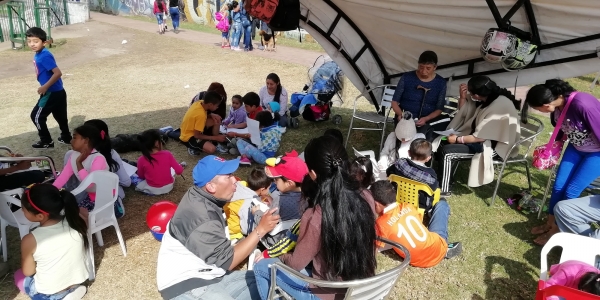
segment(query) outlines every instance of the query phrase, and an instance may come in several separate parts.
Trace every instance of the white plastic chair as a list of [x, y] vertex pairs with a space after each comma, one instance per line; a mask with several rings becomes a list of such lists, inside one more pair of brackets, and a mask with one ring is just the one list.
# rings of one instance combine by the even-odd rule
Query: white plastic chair
[[378, 240], [399, 249], [404, 253], [405, 257], [399, 265], [389, 270], [376, 275], [372, 277], [358, 280], [333, 282], [332, 281], [318, 280], [304, 275], [284, 264], [279, 262], [269, 265], [271, 272], [271, 280], [269, 294], [267, 299], [278, 299], [282, 298], [290, 300], [293, 298], [277, 285], [276, 274], [278, 270], [286, 272], [290, 277], [299, 279], [303, 281], [318, 287], [329, 288], [347, 288], [344, 299], [360, 300], [387, 299], [390, 292], [403, 272], [408, 267], [410, 260], [410, 254], [405, 247], [397, 243], [378, 237]]
[[95, 206], [93, 210], [89, 212], [88, 222], [89, 257], [91, 266], [89, 280], [95, 280], [95, 270], [93, 246], [92, 235], [95, 235], [99, 246], [104, 246], [101, 231], [110, 226], [114, 227], [124, 256], [127, 256], [126, 247], [114, 211], [114, 204], [118, 199], [118, 190], [119, 180], [117, 175], [108, 171], [93, 171], [88, 175], [75, 190], [71, 191], [72, 194], [76, 195], [85, 191], [92, 184], [94, 184], [96, 192]]
[[18, 189], [0, 193], [0, 222], [2, 254], [4, 262], [6, 262], [8, 257], [7, 254], [7, 246], [6, 227], [9, 225], [19, 229], [20, 237], [21, 239], [30, 232], [32, 228], [39, 226], [39, 223], [35, 222], [30, 222], [24, 215], [22, 208], [14, 212], [11, 209], [11, 204], [21, 207], [21, 201], [11, 196], [16, 192], [20, 195], [22, 195], [24, 189]]
[[569, 260], [575, 260], [583, 262], [593, 266], [597, 268], [600, 257], [600, 240], [593, 238], [575, 234], [561, 232], [553, 235], [544, 246], [541, 251], [540, 278], [542, 280], [548, 280], [548, 269], [547, 256], [551, 249], [558, 246], [562, 247], [562, 251], [559, 264]]
[[[347, 136], [345, 146], [347, 147], [352, 130], [382, 131], [379, 152], [382, 149], [385, 135], [385, 131], [387, 123], [393, 122], [393, 118], [389, 118], [391, 111], [392, 100], [395, 90], [396, 85], [381, 85], [374, 88], [367, 90], [355, 98], [353, 112]], [[365, 113], [361, 112], [357, 112], [357, 103], [360, 98], [372, 92], [379, 92], [378, 89], [383, 89], [382, 99], [379, 105], [380, 109], [376, 112], [371, 112]], [[378, 128], [354, 128], [353, 125], [354, 119], [376, 124]], [[388, 109], [384, 117], [383, 113], [383, 109]]]
[[[284, 221], [280, 223], [281, 225], [280, 230], [276, 231], [277, 232], [271, 231], [270, 234], [273, 235], [283, 231], [290, 229], [298, 220], [299, 219], [294, 219], [290, 220]], [[254, 262], [256, 255], [256, 254], [254, 250], [250, 255], [249, 257], [247, 269], [252, 270], [253, 268]], [[268, 248], [268, 247], [269, 246], [262, 242], [262, 239], [261, 242], [264, 246]], [[277, 229], [276, 227], [274, 230]]]

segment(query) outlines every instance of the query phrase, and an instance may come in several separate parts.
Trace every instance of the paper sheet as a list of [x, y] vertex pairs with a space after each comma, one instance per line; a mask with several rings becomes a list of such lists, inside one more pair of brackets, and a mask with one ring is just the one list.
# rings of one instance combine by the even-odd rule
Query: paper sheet
[[231, 132], [241, 134], [245, 134], [249, 133], [248, 128], [236, 129], [238, 128], [226, 128], [225, 126], [221, 125], [220, 128], [220, 133], [226, 134], [227, 133]]
[[435, 131], [433, 132], [442, 136], [448, 136], [452, 134], [457, 135], [461, 134], [460, 133], [451, 128], [452, 129], [450, 129], [443, 131]]
[[255, 120], [247, 118], [247, 126], [248, 132], [250, 135], [251, 142], [256, 146], [259, 147], [261, 146], [261, 140], [260, 135], [259, 122]]

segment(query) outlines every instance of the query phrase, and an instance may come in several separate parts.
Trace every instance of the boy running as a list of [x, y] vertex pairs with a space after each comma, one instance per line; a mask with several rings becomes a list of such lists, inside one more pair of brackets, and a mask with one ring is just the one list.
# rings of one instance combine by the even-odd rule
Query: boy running
[[40, 140], [31, 146], [36, 149], [43, 149], [54, 148], [54, 143], [49, 131], [46, 123], [48, 115], [52, 114], [54, 118], [57, 122], [61, 131], [61, 136], [57, 139], [59, 143], [70, 144], [71, 136], [68, 125], [67, 110], [67, 95], [63, 87], [63, 83], [61, 79], [62, 74], [56, 63], [55, 59], [50, 51], [45, 48], [47, 36], [46, 32], [40, 28], [36, 27], [31, 27], [26, 33], [28, 47], [35, 52], [34, 59], [34, 65], [36, 72], [37, 79], [41, 86], [36, 90], [39, 95], [39, 99], [36, 105], [31, 112], [31, 118], [37, 129]]

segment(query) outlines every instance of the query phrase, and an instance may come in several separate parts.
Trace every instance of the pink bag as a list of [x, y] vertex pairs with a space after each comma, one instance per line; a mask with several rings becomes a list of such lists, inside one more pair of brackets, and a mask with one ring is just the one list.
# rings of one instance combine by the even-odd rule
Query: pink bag
[[566, 139], [566, 135], [562, 140], [556, 141], [556, 138], [564, 120], [567, 111], [573, 98], [578, 92], [572, 92], [568, 98], [565, 106], [556, 124], [555, 128], [551, 137], [548, 144], [536, 147], [533, 152], [532, 165], [539, 170], [543, 170], [551, 168], [558, 164], [560, 160], [562, 150]]

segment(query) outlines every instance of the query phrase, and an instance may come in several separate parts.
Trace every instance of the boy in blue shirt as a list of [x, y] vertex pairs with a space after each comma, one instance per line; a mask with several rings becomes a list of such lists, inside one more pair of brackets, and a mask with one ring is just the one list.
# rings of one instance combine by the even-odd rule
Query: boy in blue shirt
[[50, 51], [45, 48], [47, 36], [46, 32], [42, 29], [37, 27], [31, 27], [26, 33], [28, 47], [35, 52], [34, 59], [34, 65], [36, 72], [37, 79], [41, 86], [36, 90], [40, 96], [38, 101], [31, 113], [31, 118], [36, 126], [40, 140], [31, 146], [36, 149], [43, 149], [54, 148], [54, 144], [46, 123], [48, 115], [52, 114], [54, 118], [57, 122], [61, 131], [61, 135], [57, 141], [64, 144], [70, 144], [71, 136], [68, 125], [67, 110], [67, 95], [64, 89], [61, 78], [62, 74], [56, 63], [55, 59]]

